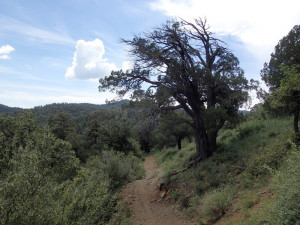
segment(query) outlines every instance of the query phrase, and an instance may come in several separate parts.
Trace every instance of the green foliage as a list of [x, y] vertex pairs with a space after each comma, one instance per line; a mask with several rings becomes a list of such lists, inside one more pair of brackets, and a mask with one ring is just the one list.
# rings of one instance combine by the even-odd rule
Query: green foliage
[[79, 164], [69, 143], [63, 141], [56, 138], [51, 134], [46, 131], [39, 129], [32, 125], [32, 120], [24, 114], [21, 118], [11, 119], [13, 118], [6, 118], [16, 125], [11, 128], [14, 135], [12, 143], [6, 143], [4, 151], [7, 150], [10, 152], [5, 170], [1, 175], [0, 214], [4, 224], [53, 224], [60, 209], [59, 201], [60, 185], [68, 179], [74, 176]]
[[15, 113], [19, 112], [23, 110], [22, 108], [15, 107], [11, 107], [1, 104], [0, 105], [0, 115], [12, 114]]
[[220, 185], [228, 183], [232, 178], [232, 176], [229, 170], [229, 165], [226, 163], [221, 164], [217, 161], [213, 161], [214, 155], [212, 159], [213, 160], [206, 161], [200, 164], [193, 172], [192, 177], [195, 181], [194, 186], [196, 194], [201, 195], [210, 189], [219, 187]]
[[117, 212], [115, 214], [114, 213], [112, 218], [109, 222], [109, 225], [131, 225], [129, 218], [130, 216], [130, 211], [127, 206], [126, 202], [122, 201], [120, 203], [119, 201], [116, 207]]
[[[116, 201], [116, 197], [113, 192], [110, 188], [110, 183], [107, 174], [104, 173], [101, 167], [101, 161], [98, 159], [94, 159], [87, 163], [86, 167], [80, 170], [78, 174], [73, 180], [74, 181], [69, 181], [68, 185], [66, 188], [62, 197], [64, 210], [62, 216], [63, 220], [63, 224], [106, 224], [110, 220], [111, 214], [114, 210], [114, 205]], [[98, 160], [97, 164], [94, 160]]]
[[269, 175], [279, 168], [279, 167], [284, 159], [284, 158], [288, 153], [288, 149], [284, 148], [285, 147], [272, 146], [268, 146], [268, 148], [262, 148], [263, 152], [257, 157], [252, 161], [250, 162], [245, 171], [243, 174], [244, 184], [247, 186], [251, 184], [255, 179], [256, 178], [266, 175]]
[[88, 159], [86, 164], [80, 165], [70, 143], [60, 139], [52, 134], [49, 130], [36, 126], [31, 114], [25, 114], [15, 118], [8, 117], [0, 119], [0, 158], [1, 162], [0, 185], [0, 213], [1, 223], [6, 225], [15, 224], [50, 224], [110, 224], [124, 224], [120, 218], [127, 220], [128, 214], [124, 213], [124, 207], [117, 205], [119, 189], [125, 184], [143, 176], [144, 172], [139, 160], [134, 156], [112, 151], [102, 151], [101, 155]]
[[72, 120], [71, 114], [60, 112], [62, 113], [54, 114], [56, 115], [51, 115], [48, 121], [48, 125], [51, 131], [54, 135], [60, 139], [69, 141], [69, 143], [76, 134], [76, 131], [74, 122]]
[[300, 64], [300, 26], [296, 24], [287, 36], [283, 37], [275, 47], [275, 51], [271, 54], [271, 58], [268, 64], [266, 63], [264, 64], [264, 68], [261, 72], [261, 76], [263, 81], [271, 88], [271, 91], [281, 86], [281, 81], [284, 75], [282, 70], [279, 69], [282, 64], [290, 66], [294, 64]]
[[296, 225], [300, 224], [300, 204], [299, 206], [300, 198], [300, 192], [299, 188], [300, 184], [300, 166], [299, 162], [300, 160], [300, 156], [299, 147], [297, 150], [295, 145], [293, 145], [292, 149], [292, 154], [288, 158], [277, 174], [275, 176], [273, 182], [274, 189], [276, 198], [273, 199], [274, 203], [270, 209], [271, 213], [271, 224], [278, 225]]
[[271, 108], [275, 109], [282, 108], [288, 113], [294, 115], [294, 128], [295, 134], [300, 136], [299, 133], [299, 127], [298, 123], [299, 123], [300, 100], [300, 64], [294, 65], [290, 67], [289, 66], [281, 65], [281, 69], [283, 73], [283, 78], [281, 79], [281, 83], [280, 87], [273, 91], [271, 95], [268, 98]]
[[[264, 118], [256, 114], [258, 112], [251, 112], [246, 118], [246, 120], [232, 129], [221, 129], [218, 139], [218, 148], [211, 158], [199, 162], [195, 167], [173, 176], [169, 183], [177, 188], [172, 196], [178, 203], [186, 206], [185, 213], [191, 212], [195, 217], [200, 218], [202, 224], [211, 224], [218, 220], [226, 214], [229, 206], [229, 214], [224, 218], [225, 224], [247, 224], [251, 225], [256, 224], [277, 224], [269, 219], [273, 217], [272, 210], [275, 206], [270, 206], [270, 200], [268, 199], [272, 193], [270, 190], [270, 181], [277, 172], [289, 157], [290, 153], [293, 152], [294, 145], [291, 139], [292, 130], [291, 132], [292, 117], [286, 117], [277, 119], [266, 117]], [[168, 148], [156, 153], [158, 162], [161, 164], [166, 172], [176, 170], [180, 170], [186, 162], [193, 158], [192, 152], [195, 144], [184, 143], [182, 150], [179, 151], [175, 148]], [[267, 203], [265, 208], [264, 204], [261, 209], [253, 206]], [[276, 191], [274, 198], [275, 202], [280, 193]], [[282, 178], [282, 185], [288, 175], [286, 173]], [[291, 208], [297, 209], [291, 203]], [[280, 210], [280, 205], [278, 202], [278, 210]], [[226, 220], [230, 217], [233, 220]], [[238, 218], [241, 213], [242, 218]], [[235, 216], [231, 217], [231, 213]]]
[[246, 137], [258, 132], [265, 127], [263, 125], [261, 122], [261, 121], [256, 120], [252, 120], [246, 123], [243, 123], [238, 126], [236, 130], [237, 130], [238, 134], [238, 138], [243, 139]]
[[191, 127], [183, 120], [188, 120], [187, 116], [184, 111], [178, 110], [180, 111], [173, 111], [166, 114], [163, 114], [159, 121], [158, 127], [156, 129], [156, 147], [160, 149], [161, 149], [166, 146], [167, 147], [172, 147], [176, 145], [177, 145], [178, 149], [181, 149], [181, 144], [182, 140], [186, 137], [191, 137], [193, 136]]
[[[224, 124], [225, 120], [236, 117], [239, 107], [248, 100], [248, 90], [256, 87], [255, 82], [248, 82], [244, 75], [244, 71], [239, 66], [239, 61], [230, 50], [227, 49], [223, 42], [217, 39], [210, 30], [206, 20], [200, 18], [191, 23], [183, 20], [179, 21], [173, 20], [168, 21], [157, 29], [140, 36], [135, 36], [130, 40], [124, 40], [122, 41], [130, 46], [130, 51], [134, 57], [134, 69], [126, 71], [113, 71], [110, 76], [100, 79], [99, 91], [104, 91], [109, 90], [117, 93], [119, 97], [123, 97], [128, 91], [134, 91], [133, 98], [138, 94], [145, 93], [144, 97], [152, 99], [161, 110], [171, 110], [182, 108], [190, 118], [189, 124], [194, 131], [197, 153], [203, 158], [210, 157], [216, 149], [216, 140], [218, 132]], [[143, 83], [147, 84], [147, 89], [143, 91]], [[145, 148], [148, 152], [148, 143]], [[157, 68], [164, 68], [163, 70]]]
[[286, 107], [292, 112], [296, 109], [300, 107], [299, 105], [300, 99], [300, 64], [297, 64], [290, 67], [289, 66], [281, 65], [280, 69], [283, 73], [283, 77], [281, 80], [280, 85], [281, 83], [280, 88], [276, 89], [273, 94], [274, 94], [272, 103], [274, 107], [279, 107], [277, 106]]
[[109, 104], [98, 105], [85, 103], [56, 103], [50, 104], [43, 106], [38, 106], [28, 110], [28, 111], [32, 113], [36, 116], [38, 125], [39, 124], [43, 124], [47, 123], [47, 122], [52, 115], [56, 115], [60, 113], [66, 113], [71, 115], [72, 117], [77, 118], [81, 118], [89, 114], [94, 111], [105, 109], [117, 108], [121, 108], [121, 106], [127, 104], [129, 100], [121, 100], [123, 101], [116, 102]]
[[[64, 220], [64, 224], [108, 224], [113, 215], [117, 210], [116, 206], [118, 190], [125, 184], [143, 176], [144, 172], [138, 159], [133, 156], [127, 156], [119, 152], [108, 152], [104, 151], [100, 156], [90, 158], [75, 178], [69, 182], [68, 186], [65, 191], [63, 196], [65, 208]], [[120, 210], [125, 210], [121, 208]]]
[[189, 143], [183, 142], [184, 144], [182, 149], [180, 150], [176, 147], [169, 148], [161, 150], [161, 151], [156, 153], [156, 159], [158, 163], [162, 166], [167, 173], [180, 168], [196, 156], [195, 148], [195, 144], [193, 143]]
[[[113, 109], [115, 110], [106, 110], [96, 111], [90, 114], [88, 130], [87, 134], [88, 142], [88, 147], [95, 148], [102, 146], [102, 149], [106, 149], [109, 150], [113, 149], [117, 151], [128, 152], [131, 148], [130, 144], [128, 140], [130, 136], [129, 124], [126, 115], [126, 111], [124, 111]], [[99, 148], [98, 151], [102, 151]]]
[[294, 130], [297, 137], [297, 141], [300, 140], [299, 128], [300, 96], [300, 48], [300, 26], [296, 25], [289, 33], [287, 36], [283, 37], [275, 48], [275, 53], [272, 54], [269, 64], [265, 63], [264, 68], [261, 72], [262, 78], [265, 82], [270, 88], [269, 94], [262, 94], [265, 101], [265, 108], [269, 111], [275, 111], [276, 115], [284, 114], [288, 115], [293, 114], [294, 116]]
[[134, 156], [127, 156], [123, 154], [125, 153], [119, 152], [103, 152], [103, 154], [101, 154], [101, 159], [104, 163], [103, 171], [107, 174], [110, 181], [110, 186], [113, 188], [119, 188], [123, 186], [125, 184], [140, 178], [144, 175], [144, 170], [139, 160]]
[[210, 224], [215, 222], [221, 218], [226, 212], [226, 211], [230, 205], [231, 205], [233, 200], [236, 195], [236, 190], [234, 187], [230, 186], [223, 186], [225, 187], [220, 187], [216, 189], [214, 189], [206, 193], [202, 199], [201, 202], [200, 211], [199, 209], [200, 224]]

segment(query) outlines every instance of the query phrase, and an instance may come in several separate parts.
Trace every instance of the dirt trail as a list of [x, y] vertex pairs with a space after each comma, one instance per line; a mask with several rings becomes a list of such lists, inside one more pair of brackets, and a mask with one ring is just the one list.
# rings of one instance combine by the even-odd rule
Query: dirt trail
[[172, 205], [166, 204], [160, 201], [161, 197], [161, 193], [158, 189], [157, 179], [162, 171], [155, 163], [155, 159], [153, 156], [145, 157], [144, 165], [146, 172], [146, 177], [141, 180], [138, 180], [125, 186], [121, 194], [121, 198], [126, 201], [131, 212], [131, 217], [130, 219], [133, 224], [146, 225], [188, 225], [195, 224], [183, 218], [176, 211]]

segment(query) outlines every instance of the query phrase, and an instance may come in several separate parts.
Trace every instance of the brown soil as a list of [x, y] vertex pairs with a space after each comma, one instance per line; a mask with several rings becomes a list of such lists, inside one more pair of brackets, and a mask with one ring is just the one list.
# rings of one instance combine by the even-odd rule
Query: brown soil
[[126, 201], [131, 212], [131, 219], [132, 224], [147, 225], [190, 225], [195, 223], [183, 218], [177, 210], [175, 206], [164, 202], [161, 196], [163, 193], [163, 191], [159, 191], [158, 186], [158, 182], [157, 180], [162, 171], [155, 163], [155, 159], [153, 156], [145, 157], [144, 165], [146, 172], [146, 176], [142, 179], [129, 184], [125, 186], [121, 194], [121, 198]]

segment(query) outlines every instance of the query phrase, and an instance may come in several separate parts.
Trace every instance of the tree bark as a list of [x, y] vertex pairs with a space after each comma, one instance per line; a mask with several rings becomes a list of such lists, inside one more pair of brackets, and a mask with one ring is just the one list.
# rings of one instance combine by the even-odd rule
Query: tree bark
[[178, 150], [181, 150], [182, 146], [181, 142], [182, 140], [182, 138], [177, 136], [177, 138], [176, 136]]
[[299, 118], [299, 109], [297, 109], [294, 114], [294, 130], [296, 134], [299, 133], [299, 128], [298, 124]]
[[217, 144], [216, 142], [218, 131], [214, 131], [209, 134], [210, 150], [211, 154], [215, 152], [217, 148]]
[[300, 144], [300, 136], [298, 123], [299, 121], [299, 110], [298, 108], [295, 112], [294, 117], [294, 128], [296, 139], [295, 141], [297, 146], [299, 146]]
[[196, 146], [197, 153], [197, 157], [200, 157], [201, 159], [205, 159], [211, 156], [212, 154], [211, 150], [210, 145], [209, 139], [206, 131], [203, 119], [200, 115], [196, 115], [193, 119], [194, 121], [194, 134]]

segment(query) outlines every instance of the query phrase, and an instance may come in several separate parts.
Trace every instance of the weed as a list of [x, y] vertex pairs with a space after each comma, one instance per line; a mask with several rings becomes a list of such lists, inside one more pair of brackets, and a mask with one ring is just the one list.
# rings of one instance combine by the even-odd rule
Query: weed
[[229, 206], [231, 205], [236, 193], [236, 189], [232, 186], [224, 186], [226, 187], [221, 187], [210, 191], [205, 194], [202, 200], [202, 205], [200, 209], [200, 218], [202, 218], [202, 223], [206, 224], [209, 223], [213, 223], [220, 219], [225, 213]]
[[175, 189], [171, 192], [170, 197], [170, 198], [175, 200], [176, 202], [178, 200], [180, 195], [178, 190], [176, 189]]

